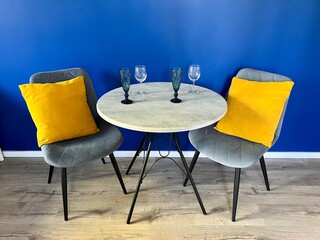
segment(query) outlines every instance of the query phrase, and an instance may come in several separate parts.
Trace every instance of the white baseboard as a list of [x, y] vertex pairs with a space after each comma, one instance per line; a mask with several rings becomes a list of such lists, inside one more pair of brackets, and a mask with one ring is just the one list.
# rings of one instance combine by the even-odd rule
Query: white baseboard
[[320, 160], [320, 152], [268, 152], [264, 154], [265, 159], [266, 158], [291, 158], [289, 159], [296, 158], [304, 158], [315, 159], [319, 158]]
[[[320, 160], [320, 152], [268, 152], [264, 154], [265, 158], [319, 158]], [[9, 157], [43, 157], [43, 155], [41, 151], [3, 151], [3, 154], [4, 158]], [[133, 157], [135, 153], [135, 151], [117, 151], [113, 154], [117, 157]], [[194, 151], [185, 151], [183, 152], [185, 157], [192, 157], [194, 153]], [[179, 157], [179, 155], [177, 151], [171, 151], [170, 153], [170, 157]], [[151, 151], [150, 156], [151, 157], [158, 157], [159, 155], [158, 151]], [[165, 151], [160, 152], [164, 155], [168, 152]], [[0, 151], [0, 160], [2, 155], [1, 152], [1, 148]]]
[[0, 147], [0, 161], [3, 161], [4, 160], [4, 156]]

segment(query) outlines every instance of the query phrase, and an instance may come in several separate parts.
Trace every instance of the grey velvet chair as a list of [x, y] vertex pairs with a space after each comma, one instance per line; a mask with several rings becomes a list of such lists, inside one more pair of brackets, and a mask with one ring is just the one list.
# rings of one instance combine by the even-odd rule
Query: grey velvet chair
[[[237, 137], [221, 133], [214, 129], [214, 125], [210, 125], [210, 126], [195, 130], [189, 132], [189, 139], [191, 143], [196, 149], [196, 150], [190, 165], [190, 172], [192, 172], [200, 153], [205, 157], [209, 158], [209, 159], [229, 167], [235, 168], [233, 198], [232, 221], [235, 221], [239, 189], [241, 168], [246, 168], [257, 162], [259, 159], [267, 190], [270, 191], [269, 183], [263, 154], [269, 150], [269, 148], [261, 144], [256, 143]], [[237, 75], [237, 77], [253, 81], [292, 81], [288, 77], [258, 70], [246, 68], [240, 70]], [[272, 147], [279, 137], [286, 109], [287, 101], [284, 106], [281, 117], [277, 126], [272, 144]], [[188, 180], [187, 177], [184, 182], [184, 187]]]
[[67, 186], [67, 168], [79, 166], [91, 161], [101, 159], [104, 164], [105, 162], [104, 157], [109, 155], [110, 159], [123, 191], [126, 195], [127, 192], [113, 152], [120, 146], [124, 138], [118, 128], [106, 122], [100, 118], [97, 112], [96, 107], [97, 98], [90, 77], [84, 69], [78, 68], [36, 73], [30, 77], [30, 83], [51, 83], [58, 82], [74, 78], [78, 76], [83, 76], [85, 82], [87, 101], [93, 116], [100, 131], [98, 133], [87, 136], [62, 141], [49, 144], [42, 145], [41, 149], [45, 161], [50, 165], [48, 183], [51, 183], [51, 180], [54, 167], [61, 168], [61, 181], [64, 212], [64, 218], [66, 222], [68, 219]]

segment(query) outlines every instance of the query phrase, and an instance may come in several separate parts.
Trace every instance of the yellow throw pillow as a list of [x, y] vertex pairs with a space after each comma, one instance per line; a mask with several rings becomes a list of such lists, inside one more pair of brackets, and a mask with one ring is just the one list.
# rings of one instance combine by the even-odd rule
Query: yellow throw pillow
[[228, 110], [226, 114], [216, 125], [215, 129], [223, 133], [235, 136], [271, 147], [274, 138], [274, 134], [281, 116], [285, 103], [289, 96], [294, 83], [292, 81], [276, 82], [263, 82], [251, 81], [234, 77], [230, 88], [227, 101], [228, 105]]
[[73, 79], [61, 82], [53, 83], [37, 83], [20, 85], [19, 88], [26, 102], [32, 118], [37, 128], [37, 135], [38, 145], [40, 148], [43, 144], [47, 144], [55, 142], [93, 134], [99, 131], [97, 127], [87, 102], [86, 91], [83, 76], [80, 76]]

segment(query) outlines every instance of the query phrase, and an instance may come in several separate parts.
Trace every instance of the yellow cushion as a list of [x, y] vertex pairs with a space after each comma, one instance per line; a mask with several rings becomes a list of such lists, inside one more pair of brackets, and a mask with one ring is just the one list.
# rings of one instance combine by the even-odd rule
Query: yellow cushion
[[85, 86], [83, 77], [80, 76], [73, 79], [61, 82], [53, 83], [40, 83], [19, 85], [19, 87], [26, 102], [32, 118], [37, 128], [37, 135], [38, 145], [40, 148], [43, 144], [47, 144], [55, 142], [93, 134], [99, 131], [97, 127], [87, 102]]
[[218, 123], [215, 128], [217, 130], [223, 133], [239, 137], [258, 143], [260, 143], [268, 147], [272, 146], [273, 137], [282, 113], [284, 105], [289, 96], [294, 83], [292, 81], [276, 82], [263, 82], [251, 81], [234, 77], [230, 88], [227, 101], [228, 105], [228, 109], [226, 114]]

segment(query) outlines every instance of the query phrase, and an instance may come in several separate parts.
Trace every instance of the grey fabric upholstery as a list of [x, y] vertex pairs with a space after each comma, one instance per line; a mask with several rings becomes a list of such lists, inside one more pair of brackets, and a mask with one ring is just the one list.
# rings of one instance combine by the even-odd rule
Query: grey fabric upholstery
[[221, 133], [214, 129], [214, 125], [210, 125], [210, 126], [189, 132], [189, 138], [191, 143], [202, 155], [222, 164], [230, 167], [241, 168], [248, 167], [257, 161], [268, 149], [267, 147], [261, 144], [254, 143], [241, 138]]
[[[189, 139], [192, 144], [203, 156], [227, 166], [237, 168], [245, 168], [250, 166], [260, 159], [269, 148], [261, 144], [254, 143], [241, 138], [228, 135], [219, 132], [213, 128], [213, 125], [207, 127], [195, 130], [189, 132]], [[237, 75], [240, 78], [255, 81], [291, 81], [290, 78], [280, 75], [253, 69], [246, 68], [239, 71]], [[282, 113], [282, 115], [277, 127], [273, 143], [274, 144], [279, 137], [285, 112], [286, 108], [286, 103]]]
[[103, 158], [113, 152], [122, 144], [123, 138], [121, 133], [118, 128], [101, 120], [97, 122], [97, 125], [100, 130], [98, 133], [91, 135], [68, 140], [45, 145], [41, 147], [45, 160], [49, 165], [56, 167], [69, 167], [78, 166], [92, 160], [95, 160]]
[[87, 98], [89, 106], [94, 117], [100, 132], [92, 135], [77, 138], [44, 145], [41, 148], [46, 162], [51, 166], [64, 168], [81, 165], [89, 161], [100, 159], [114, 152], [121, 144], [124, 138], [118, 128], [109, 123], [108, 123], [101, 119], [97, 113], [96, 106], [97, 98], [90, 78], [85, 70], [80, 68], [73, 68], [71, 69], [36, 73], [30, 77], [30, 83], [49, 83], [58, 82], [71, 79], [78, 76], [84, 76]]

